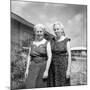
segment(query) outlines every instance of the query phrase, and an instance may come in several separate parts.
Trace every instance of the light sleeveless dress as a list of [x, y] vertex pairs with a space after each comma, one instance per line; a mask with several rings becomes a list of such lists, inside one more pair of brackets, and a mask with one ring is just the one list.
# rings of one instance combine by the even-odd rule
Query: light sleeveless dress
[[31, 59], [31, 64], [29, 68], [29, 73], [27, 78], [26, 81], [25, 85], [27, 89], [32, 88], [40, 88], [47, 87], [47, 80], [45, 79], [44, 81], [43, 76], [46, 66], [47, 58], [47, 53], [46, 49], [48, 41], [47, 42], [47, 39], [45, 43], [38, 46], [34, 45], [36, 44], [31, 43], [31, 55], [30, 53]]

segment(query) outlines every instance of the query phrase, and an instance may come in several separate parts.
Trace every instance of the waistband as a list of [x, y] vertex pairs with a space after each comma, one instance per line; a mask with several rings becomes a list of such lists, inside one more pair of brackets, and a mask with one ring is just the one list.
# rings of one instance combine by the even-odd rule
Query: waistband
[[47, 57], [45, 57], [33, 56], [35, 57], [31, 56], [31, 61], [34, 61], [36, 63], [42, 63], [47, 60]]
[[63, 55], [67, 56], [67, 54], [68, 56], [67, 51], [52, 51], [53, 55]]

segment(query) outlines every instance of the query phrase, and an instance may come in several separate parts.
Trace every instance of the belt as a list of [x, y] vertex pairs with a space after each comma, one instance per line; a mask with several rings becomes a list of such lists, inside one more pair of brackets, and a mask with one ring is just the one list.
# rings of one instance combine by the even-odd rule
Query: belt
[[47, 57], [34, 56], [31, 56], [31, 61], [34, 61], [36, 63], [41, 63], [47, 60]]
[[52, 51], [53, 55], [68, 55], [67, 52], [68, 51]]

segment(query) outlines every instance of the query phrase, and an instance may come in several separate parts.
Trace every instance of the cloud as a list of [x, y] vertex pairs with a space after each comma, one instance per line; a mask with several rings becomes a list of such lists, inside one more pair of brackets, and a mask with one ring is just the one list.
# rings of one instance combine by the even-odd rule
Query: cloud
[[[69, 25], [75, 23], [79, 23], [83, 17], [84, 16], [80, 13], [78, 14], [77, 14], [74, 16], [69, 20], [68, 19], [68, 23]], [[73, 21], [74, 21], [74, 22], [73, 23]]]
[[69, 23], [67, 25], [70, 30], [69, 30], [71, 34], [72, 32], [72, 36], [80, 33], [78, 32], [81, 32], [82, 24], [83, 24], [82, 20], [82, 18], [83, 20], [82, 15], [83, 14], [78, 13], [80, 14], [77, 14], [70, 19], [69, 19], [67, 23]]
[[84, 45], [85, 47], [86, 43], [86, 39], [85, 41], [86, 36], [85, 33], [82, 32], [86, 32], [86, 28], [84, 26], [84, 19], [87, 17], [83, 17], [83, 14], [81, 13], [79, 13], [75, 15], [70, 19], [68, 20], [67, 25], [67, 33], [72, 39], [72, 46], [83, 46]]
[[46, 18], [46, 15], [45, 14], [41, 14], [40, 13], [39, 18], [44, 19]]
[[23, 12], [21, 12], [23, 8], [24, 7], [28, 4], [28, 2], [16, 1], [11, 1], [11, 11], [19, 14]]
[[51, 19], [50, 17], [50, 22], [55, 22], [59, 19], [56, 17], [52, 17]]
[[86, 13], [86, 6], [82, 5], [74, 5], [64, 4], [48, 3], [42, 3], [32, 2], [16, 1], [11, 1], [11, 11], [12, 11], [17, 14], [19, 15], [31, 23], [36, 24], [41, 23], [46, 25], [47, 29], [47, 31], [53, 34], [54, 34], [52, 27], [52, 23], [54, 23], [56, 21], [61, 21], [65, 27], [65, 32], [67, 36], [71, 37], [72, 41], [71, 39], [71, 44], [72, 48], [74, 46], [78, 46], [82, 45], [86, 46], [86, 15], [85, 17]]
[[49, 7], [56, 8], [60, 7], [61, 8], [69, 6], [67, 4], [55, 3], [50, 3], [46, 2], [45, 4], [44, 2], [44, 7], [47, 8]]

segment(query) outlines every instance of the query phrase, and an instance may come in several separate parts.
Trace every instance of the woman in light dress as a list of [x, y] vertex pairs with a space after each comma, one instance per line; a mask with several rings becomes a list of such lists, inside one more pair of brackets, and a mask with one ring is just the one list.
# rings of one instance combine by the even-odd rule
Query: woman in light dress
[[47, 87], [47, 80], [49, 69], [51, 62], [52, 55], [51, 50], [51, 46], [49, 41], [48, 41], [44, 38], [45, 26], [41, 24], [38, 24], [34, 26], [35, 38], [35, 40], [30, 42], [32, 43], [31, 44], [29, 48], [29, 53], [28, 57], [26, 70], [25, 74], [26, 82], [25, 80], [25, 85], [27, 89], [32, 88], [42, 88]]

